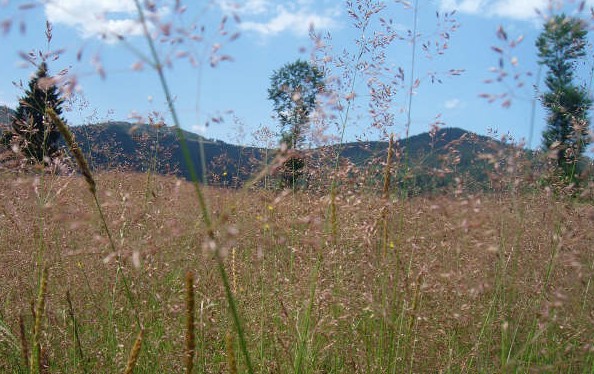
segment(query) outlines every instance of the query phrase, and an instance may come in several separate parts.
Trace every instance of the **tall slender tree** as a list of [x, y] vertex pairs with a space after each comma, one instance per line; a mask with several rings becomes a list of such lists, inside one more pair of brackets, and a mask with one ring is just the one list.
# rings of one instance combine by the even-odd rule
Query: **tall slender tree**
[[580, 19], [561, 14], [555, 16], [548, 20], [536, 42], [538, 50], [539, 63], [547, 66], [546, 86], [548, 90], [541, 98], [542, 103], [548, 113], [547, 126], [543, 133], [543, 147], [554, 155], [558, 166], [568, 180], [575, 183], [578, 170], [578, 164], [584, 150], [589, 142], [589, 124], [588, 111], [592, 103], [589, 93], [584, 87], [574, 83], [574, 73], [577, 61], [586, 56], [587, 34], [587, 25]]
[[[268, 93], [268, 98], [273, 101], [273, 107], [280, 121], [281, 133], [281, 142], [290, 150], [295, 150], [299, 148], [305, 139], [304, 132], [310, 121], [310, 117], [317, 105], [317, 95], [324, 90], [324, 74], [318, 67], [303, 60], [299, 60], [285, 65], [280, 69], [274, 72], [271, 78], [271, 83]], [[305, 164], [305, 160], [297, 154], [288, 158], [284, 165], [285, 183], [293, 187]]]
[[63, 101], [53, 79], [49, 76], [46, 61], [40, 64], [36, 73], [30, 81], [24, 96], [19, 100], [19, 104], [12, 122], [12, 141], [17, 141], [22, 154], [33, 163], [45, 163], [57, 154], [60, 134], [55, 125], [47, 115], [47, 109], [51, 108], [60, 116], [62, 112], [61, 106]]

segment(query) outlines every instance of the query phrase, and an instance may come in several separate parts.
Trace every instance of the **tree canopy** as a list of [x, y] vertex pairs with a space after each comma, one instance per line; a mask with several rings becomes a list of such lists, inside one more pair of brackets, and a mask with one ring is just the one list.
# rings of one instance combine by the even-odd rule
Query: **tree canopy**
[[296, 148], [304, 141], [304, 128], [308, 124], [311, 115], [317, 104], [317, 96], [324, 88], [324, 76], [321, 70], [314, 65], [302, 60], [299, 60], [285, 65], [281, 68], [273, 73], [271, 77], [271, 83], [268, 92], [268, 98], [273, 101], [273, 107], [279, 119], [281, 127], [281, 142], [284, 142], [288, 148]]

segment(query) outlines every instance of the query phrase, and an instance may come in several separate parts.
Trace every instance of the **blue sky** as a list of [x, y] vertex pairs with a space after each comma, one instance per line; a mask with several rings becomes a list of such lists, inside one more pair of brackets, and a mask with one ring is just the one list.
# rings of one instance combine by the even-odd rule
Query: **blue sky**
[[[373, 18], [365, 36], [383, 30], [380, 22], [392, 20], [393, 29], [404, 40], [395, 40], [386, 50], [384, 80], [389, 80], [401, 67], [405, 78], [402, 85], [395, 85], [389, 111], [394, 115], [388, 127], [381, 132], [370, 126], [372, 121], [367, 110], [369, 95], [367, 85], [368, 75], [357, 74], [352, 110], [346, 123], [345, 139], [377, 139], [390, 132], [402, 137], [406, 134], [410, 76], [419, 81], [412, 97], [410, 116], [410, 135], [428, 131], [432, 123], [439, 122], [440, 126], [460, 127], [485, 135], [495, 131], [532, 142], [533, 148], [539, 144], [545, 116], [537, 101], [531, 138], [531, 116], [538, 70], [534, 41], [539, 34], [542, 21], [535, 8], [547, 14], [560, 3], [542, 0], [418, 0], [415, 64], [411, 62], [413, 46], [407, 32], [413, 28], [415, 1], [392, 1], [381, 2], [387, 6]], [[166, 75], [183, 128], [209, 137], [240, 144], [254, 144], [254, 131], [265, 125], [273, 131], [278, 129], [267, 93], [272, 71], [299, 58], [308, 60], [316, 48], [309, 36], [311, 25], [317, 33], [332, 36], [323, 42], [333, 50], [327, 59], [329, 64], [336, 63], [342, 51], [358, 54], [356, 39], [362, 35], [348, 16], [346, 2], [337, 0], [212, 0], [191, 1], [176, 7], [177, 1], [156, 1], [152, 12], [148, 12], [150, 32], [154, 35], [159, 55], [167, 65]], [[23, 92], [18, 83], [26, 84], [35, 67], [21, 56], [32, 51], [59, 51], [59, 58], [48, 62], [53, 75], [67, 68], [63, 82], [71, 82], [74, 89], [70, 109], [64, 114], [72, 125], [110, 120], [134, 121], [135, 115], [145, 118], [154, 111], [164, 114], [166, 123], [171, 124], [158, 76], [142, 58], [150, 54], [139, 23], [134, 0], [69, 0], [34, 2], [0, 0], [0, 41], [3, 52], [0, 56], [0, 103], [14, 108]], [[450, 33], [443, 56], [434, 49], [435, 41], [443, 49], [444, 43], [436, 14], [454, 11], [456, 30]], [[498, 75], [489, 69], [498, 66], [499, 56], [492, 46], [502, 47], [505, 71], [509, 74], [502, 82], [484, 83]], [[45, 20], [53, 24], [53, 35], [49, 47], [45, 35]], [[497, 95], [505, 93], [509, 95], [490, 104], [481, 94]], [[335, 121], [329, 117], [327, 134], [339, 134]], [[565, 1], [564, 10], [571, 13], [578, 7], [577, 2]], [[581, 68], [587, 81], [591, 78], [589, 62]], [[496, 36], [500, 26], [506, 31], [507, 42]], [[464, 72], [454, 77], [446, 73], [452, 69]], [[421, 47], [430, 42], [430, 57]], [[431, 83], [431, 73], [435, 75], [442, 83]], [[519, 73], [520, 88], [512, 77]], [[508, 109], [500, 104], [511, 98]], [[349, 92], [340, 91], [342, 101]], [[331, 71], [337, 75], [341, 72], [335, 67]], [[521, 39], [514, 48], [509, 45]], [[586, 10], [594, 3], [587, 1]]]

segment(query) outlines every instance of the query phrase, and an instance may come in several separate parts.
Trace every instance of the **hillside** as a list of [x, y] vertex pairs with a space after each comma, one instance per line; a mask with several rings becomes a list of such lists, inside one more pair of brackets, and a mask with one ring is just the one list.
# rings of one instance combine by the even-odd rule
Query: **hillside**
[[[530, 153], [495, 139], [477, 134], [458, 128], [443, 128], [432, 134], [424, 133], [397, 141], [395, 165], [396, 183], [400, 184], [413, 193], [434, 190], [453, 185], [457, 177], [461, 177], [469, 189], [478, 190], [486, 188], [490, 185], [490, 178], [495, 160], [501, 165], [505, 164], [505, 159], [515, 151], [519, 151], [526, 159], [530, 157]], [[358, 166], [376, 167], [376, 175], [382, 176], [379, 169], [383, 169], [387, 154], [388, 142], [356, 142], [345, 144], [340, 155]]]
[[[146, 125], [135, 125], [125, 122], [112, 122], [94, 125], [76, 126], [71, 128], [82, 149], [88, 157], [93, 169], [123, 169], [141, 172], [152, 170], [162, 174], [175, 174], [190, 179], [191, 175], [185, 164], [184, 157], [178, 134], [174, 127], [157, 127]], [[248, 162], [252, 158], [259, 159], [260, 150], [256, 148], [236, 146], [219, 141], [206, 139], [193, 133], [183, 131], [194, 166], [198, 177], [206, 176], [210, 180], [217, 179], [217, 175], [225, 173], [229, 176], [229, 182], [237, 182], [248, 178], [251, 173]], [[202, 162], [200, 142], [202, 142], [205, 162]], [[205, 165], [206, 171], [202, 170]]]
[[[432, 138], [427, 132], [399, 142], [397, 163], [406, 164], [409, 168], [396, 168], [398, 182], [406, 181], [408, 188], [420, 191], [444, 187], [452, 184], [456, 176], [463, 176], [478, 188], [488, 180], [487, 170], [491, 169], [484, 155], [496, 155], [512, 147], [487, 137], [480, 136], [458, 128], [447, 128], [438, 130]], [[190, 173], [184, 162], [184, 158], [176, 130], [170, 127], [154, 127], [146, 125], [134, 125], [124, 122], [112, 122], [95, 125], [79, 126], [71, 128], [94, 169], [116, 169], [120, 168], [142, 172], [153, 170], [163, 174], [172, 173], [190, 179]], [[244, 147], [214, 140], [209, 140], [192, 133], [183, 131], [198, 177], [206, 176], [210, 183], [236, 187], [262, 168], [265, 149], [253, 147]], [[388, 143], [384, 141], [346, 143], [339, 149], [342, 159], [373, 173], [379, 169], [386, 158]], [[313, 162], [314, 167], [332, 167], [338, 146], [330, 146], [322, 149], [314, 149], [306, 152]], [[200, 155], [200, 141], [204, 148], [204, 163]]]
[[[396, 183], [406, 183], [407, 189], [419, 192], [433, 190], [452, 185], [456, 177], [461, 176], [477, 189], [485, 188], [492, 166], [486, 159], [490, 157], [502, 158], [505, 151], [514, 148], [491, 138], [477, 135], [459, 128], [443, 128], [433, 134], [423, 133], [398, 142], [395, 162], [399, 165], [396, 169]], [[172, 174], [191, 179], [191, 175], [185, 162], [177, 131], [170, 126], [134, 125], [127, 122], [109, 122], [91, 125], [73, 126], [72, 130], [92, 168], [99, 170], [124, 170], [140, 172], [153, 171], [162, 174]], [[238, 186], [263, 167], [264, 154], [273, 155], [275, 151], [252, 147], [244, 147], [215, 140], [209, 140], [191, 132], [183, 131], [196, 173], [201, 181], [205, 177], [210, 183], [229, 186]], [[315, 173], [332, 167], [338, 148], [343, 162], [349, 162], [360, 170], [365, 170], [371, 176], [365, 183], [376, 183], [381, 174], [382, 164], [386, 159], [388, 143], [384, 141], [346, 143], [341, 146], [336, 145], [307, 151], [311, 167], [309, 171]], [[0, 105], [0, 123], [8, 123], [13, 111]]]

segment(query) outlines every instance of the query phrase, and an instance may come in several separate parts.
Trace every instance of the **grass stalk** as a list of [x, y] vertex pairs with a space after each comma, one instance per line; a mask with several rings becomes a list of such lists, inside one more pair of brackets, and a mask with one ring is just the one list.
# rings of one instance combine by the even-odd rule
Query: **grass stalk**
[[415, 283], [414, 294], [412, 302], [411, 309], [409, 317], [407, 333], [408, 336], [407, 341], [407, 345], [405, 357], [411, 356], [409, 358], [410, 365], [409, 372], [413, 373], [414, 356], [416, 344], [415, 331], [418, 312], [420, 310], [420, 306], [422, 295], [421, 291], [423, 280], [423, 272], [420, 272], [417, 277]]
[[337, 241], [337, 230], [338, 226], [337, 219], [337, 214], [336, 201], [338, 184], [337, 177], [340, 166], [340, 156], [344, 147], [344, 141], [347, 125], [350, 117], [350, 113], [354, 104], [355, 96], [352, 95], [355, 91], [359, 70], [358, 66], [367, 50], [367, 46], [364, 42], [367, 28], [370, 24], [368, 19], [362, 26], [360, 34], [361, 41], [360, 46], [354, 66], [355, 66], [351, 83], [350, 90], [347, 94], [351, 98], [347, 100], [347, 104], [344, 114], [340, 113], [340, 123], [341, 121], [340, 138], [336, 150], [334, 165], [334, 175], [330, 188], [330, 198], [329, 213], [331, 233], [335, 245]]
[[185, 370], [188, 374], [192, 372], [194, 364], [195, 346], [195, 320], [194, 322], [195, 308], [194, 283], [194, 276], [192, 272], [188, 271], [186, 275], [186, 293], [185, 297], [186, 305], [186, 321], [185, 344]]
[[407, 175], [409, 172], [409, 146], [410, 128], [412, 124], [412, 108], [414, 92], [416, 65], [417, 35], [418, 23], [418, 0], [415, 0], [413, 7], [413, 22], [411, 46], [411, 54], [408, 90], [406, 100], [406, 108], [405, 141], [404, 164], [403, 162], [404, 170], [404, 194], [408, 196]]
[[236, 262], [236, 247], [231, 248], [231, 265], [232, 285], [232, 290], [235, 295], [237, 292], [237, 283]]
[[417, 35], [418, 19], [418, 0], [415, 0], [413, 8], [414, 13], [413, 17], [413, 21], [411, 51], [410, 71], [409, 78], [409, 84], [407, 98], [407, 116], [405, 128], [406, 132], [406, 137], [407, 142], [410, 134], [410, 129], [412, 122], [412, 105], [413, 99], [416, 64]]
[[42, 271], [39, 287], [38, 295], [35, 308], [35, 319], [32, 337], [32, 351], [30, 363], [30, 374], [37, 374], [42, 372], [41, 367], [41, 345], [40, 341], [43, 319], [45, 308], [45, 301], [47, 292], [48, 270], [45, 266]]
[[158, 173], [158, 163], [159, 141], [159, 137], [160, 127], [156, 125], [155, 134], [155, 139], [154, 143], [153, 148], [150, 153], [149, 164], [147, 168], [147, 176], [145, 192], [145, 209], [151, 195], [155, 196], [154, 195], [154, 190], [152, 189], [153, 175]]
[[184, 159], [192, 181], [194, 186], [204, 222], [209, 232], [212, 230], [212, 225], [209, 212], [203, 192], [199, 184], [199, 178], [184, 134], [173, 102], [173, 98], [163, 71], [163, 65], [161, 62], [152, 38], [148, 29], [147, 22], [141, 5], [139, 0], [134, 0], [139, 18], [140, 23], [143, 28], [143, 33], [150, 49], [152, 60], [152, 65], [158, 75], [161, 87], [165, 96], [167, 105], [175, 127], [180, 143]]
[[73, 325], [73, 332], [75, 340], [75, 349], [83, 368], [83, 372], [87, 373], [86, 367], [86, 363], [83, 351], [79, 333], [78, 324], [72, 303], [70, 293], [68, 290], [66, 293], [66, 298], [68, 306], [68, 313]]
[[387, 252], [389, 244], [388, 216], [389, 210], [388, 206], [390, 198], [391, 169], [392, 163], [393, 150], [394, 140], [394, 136], [392, 133], [389, 140], [386, 164], [384, 172], [383, 195], [385, 201], [385, 205], [382, 209], [382, 245], [383, 249], [382, 251], [384, 259], [387, 255]]

